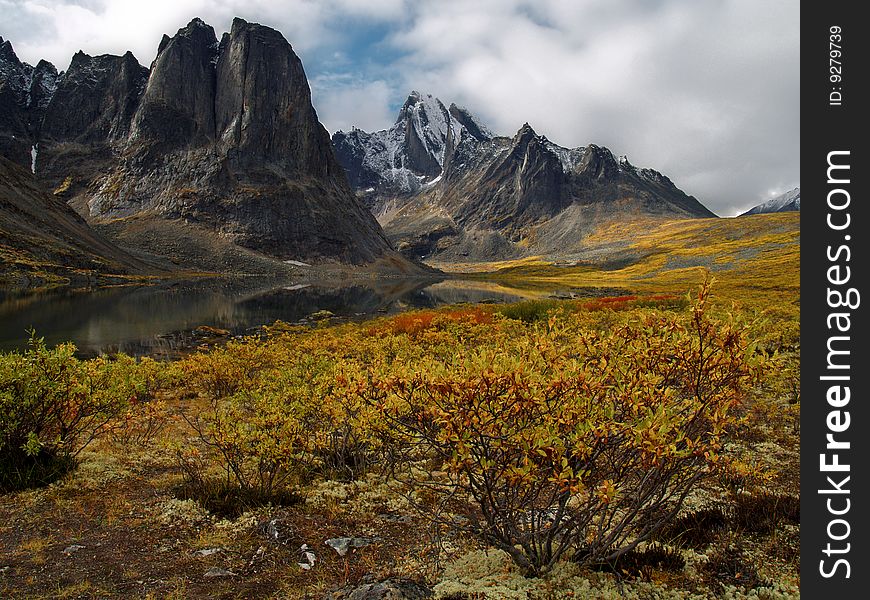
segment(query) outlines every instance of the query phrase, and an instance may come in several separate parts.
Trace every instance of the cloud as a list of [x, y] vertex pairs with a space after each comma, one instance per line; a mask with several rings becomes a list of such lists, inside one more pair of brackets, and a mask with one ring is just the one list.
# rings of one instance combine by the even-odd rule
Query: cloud
[[213, 25], [220, 36], [235, 15], [280, 29], [301, 56], [311, 81], [316, 109], [328, 130], [384, 127], [393, 121], [397, 107], [412, 88], [467, 106], [500, 133], [511, 135], [525, 121], [557, 143], [574, 146], [595, 142], [627, 155], [635, 165], [657, 168], [720, 215], [734, 214], [769, 198], [769, 190], [784, 191], [799, 184], [799, 5], [791, 0], [687, 2], [683, 0], [624, 0], [616, 3], [593, 0], [439, 0], [288, 0], [284, 1], [196, 0], [103, 1], [99, 0], [0, 0], [4, 20], [0, 34], [12, 40], [18, 54], [32, 63], [44, 56], [63, 69], [77, 48], [92, 54], [132, 50], [142, 64], [150, 64], [162, 33], [172, 33], [197, 15]]
[[348, 131], [353, 127], [370, 131], [386, 128], [396, 119], [390, 109], [391, 99], [391, 88], [385, 81], [379, 80], [370, 82], [346, 76], [320, 76], [311, 79], [312, 99], [321, 121], [325, 124], [331, 133], [341, 130]]

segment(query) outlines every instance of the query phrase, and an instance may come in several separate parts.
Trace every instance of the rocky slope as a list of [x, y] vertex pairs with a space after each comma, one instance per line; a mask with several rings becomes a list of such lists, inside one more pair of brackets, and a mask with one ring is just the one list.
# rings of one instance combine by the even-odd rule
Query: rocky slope
[[108, 275], [133, 275], [154, 272], [154, 268], [124, 252], [92, 230], [82, 218], [65, 203], [45, 192], [26, 168], [0, 157], [0, 282], [21, 285], [35, 285], [60, 282], [64, 280], [99, 280]]
[[19, 62], [7, 41], [0, 48], [0, 105], [4, 108], [0, 129], [0, 152], [12, 161], [32, 167], [39, 180], [95, 223], [135, 218], [139, 228], [143, 218], [155, 220], [155, 232], [159, 235], [161, 221], [183, 221], [237, 245], [283, 259], [333, 259], [353, 263], [371, 262], [394, 254], [379, 225], [355, 197], [332, 150], [328, 134], [318, 120], [301, 62], [280, 32], [238, 18], [218, 42], [213, 28], [196, 18], [172, 37], [164, 36], [150, 70], [140, 66], [130, 52], [123, 56], [75, 54], [67, 71], [52, 80], [53, 67], [42, 62], [35, 69]]
[[492, 139], [492, 133], [475, 119], [468, 111], [453, 104], [448, 108], [437, 98], [413, 90], [400, 110], [395, 124], [390, 129], [369, 133], [356, 128], [347, 133], [339, 131], [331, 138], [338, 159], [347, 172], [351, 184], [355, 189], [363, 191], [364, 197], [370, 200], [379, 196], [417, 192], [441, 174], [457, 145], [463, 133], [481, 141]]
[[756, 214], [796, 211], [800, 211], [800, 189], [799, 187], [792, 190], [756, 206], [740, 215], [741, 216]]
[[391, 240], [408, 256], [439, 260], [491, 260], [540, 253], [557, 255], [581, 251], [584, 238], [600, 224], [627, 219], [658, 217], [681, 218], [716, 217], [698, 201], [677, 188], [667, 177], [653, 170], [635, 167], [624, 157], [617, 158], [606, 148], [593, 145], [570, 149], [555, 144], [525, 124], [512, 138], [495, 136], [467, 111], [452, 105], [448, 109], [437, 98], [412, 92], [391, 129], [369, 134], [360, 130], [334, 133], [332, 140], [339, 158], [361, 198], [377, 216]]

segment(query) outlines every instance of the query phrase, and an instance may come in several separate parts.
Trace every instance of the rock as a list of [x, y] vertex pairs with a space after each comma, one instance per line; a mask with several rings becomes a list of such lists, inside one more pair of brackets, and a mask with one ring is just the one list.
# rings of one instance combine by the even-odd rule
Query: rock
[[[372, 214], [356, 199], [334, 154], [330, 140], [311, 103], [310, 90], [301, 61], [281, 34], [273, 29], [237, 18], [218, 44], [213, 28], [196, 18], [172, 37], [164, 36], [150, 70], [140, 65], [131, 54], [90, 56], [79, 51], [62, 77], [51, 64], [42, 62], [35, 68], [18, 61], [9, 42], [0, 39], [0, 153], [25, 168], [34, 165], [41, 184], [49, 189], [63, 189], [64, 198], [89, 218], [99, 220], [137, 216], [161, 226], [161, 220], [180, 220], [195, 224], [204, 236], [211, 235], [277, 258], [299, 262], [327, 258], [357, 264], [387, 258], [408, 265], [394, 252]], [[153, 250], [175, 256], [169, 246]]]
[[377, 514], [377, 518], [389, 522], [405, 524], [413, 523], [414, 517], [409, 515], [386, 513]]
[[335, 538], [327, 539], [324, 543], [332, 548], [337, 552], [339, 556], [345, 556], [350, 550], [364, 547], [369, 545], [374, 542], [379, 541], [378, 538], [356, 537], [343, 537], [341, 538]]
[[286, 519], [279, 517], [275, 517], [260, 525], [260, 529], [271, 542], [278, 544], [286, 544], [289, 540], [292, 529], [291, 524]]
[[238, 575], [231, 571], [222, 568], [216, 567], [211, 567], [204, 575], [204, 577], [209, 578], [213, 578], [232, 577]]
[[109, 143], [125, 139], [130, 130], [131, 121], [148, 78], [148, 70], [140, 65], [130, 51], [122, 56], [102, 55], [93, 57], [79, 51], [73, 57], [68, 69], [58, 83], [57, 88], [47, 105], [44, 118], [38, 133], [41, 154], [45, 155], [46, 168], [67, 173], [77, 170], [77, 166], [73, 161], [81, 159], [81, 155], [67, 156], [62, 145], [73, 143], [90, 146], [93, 154], [106, 154]]
[[375, 583], [365, 583], [358, 585], [349, 585], [335, 591], [330, 592], [323, 596], [323, 600], [421, 600], [433, 597], [433, 592], [427, 587], [410, 579], [391, 578]]
[[304, 570], [310, 570], [314, 565], [316, 561], [316, 555], [307, 544], [302, 544], [299, 549], [301, 557], [298, 563], [299, 567]]
[[200, 334], [211, 336], [222, 337], [226, 337], [231, 335], [231, 332], [228, 330], [206, 325], [201, 325], [196, 328], [195, 331]]
[[197, 556], [204, 557], [209, 556], [223, 551], [223, 548], [217, 547], [213, 548], [210, 548], [198, 550], [193, 554]]
[[86, 546], [75, 544], [74, 544], [65, 548], [63, 551], [64, 554], [72, 554], [86, 548]]
[[598, 223], [619, 222], [625, 215], [654, 217], [707, 218], [715, 216], [698, 201], [677, 188], [667, 177], [650, 169], [636, 168], [624, 157], [616, 158], [609, 149], [593, 144], [574, 148], [561, 147], [539, 134], [526, 122], [512, 138], [492, 136], [468, 111], [451, 105], [449, 111], [437, 98], [413, 92], [390, 129], [368, 133], [363, 131], [337, 132], [332, 139], [337, 156], [359, 196], [379, 218], [392, 244], [406, 256], [452, 260], [500, 260], [532, 254], [553, 254], [577, 251], [585, 235]]
[[215, 136], [214, 108], [216, 81], [215, 63], [217, 59], [218, 45], [214, 30], [199, 19], [194, 19], [171, 38], [165, 39], [153, 64], [147, 86], [134, 116], [132, 126], [132, 138], [148, 140], [166, 152], [185, 147], [193, 147], [212, 141]]
[[329, 319], [335, 316], [331, 311], [327, 310], [319, 310], [309, 315], [310, 320], [320, 321]]

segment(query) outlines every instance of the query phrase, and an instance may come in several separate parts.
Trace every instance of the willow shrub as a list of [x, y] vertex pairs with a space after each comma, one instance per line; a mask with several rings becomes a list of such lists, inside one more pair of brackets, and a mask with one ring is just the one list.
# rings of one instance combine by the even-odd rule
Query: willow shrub
[[111, 360], [105, 356], [82, 362], [74, 356], [76, 349], [73, 344], [62, 344], [52, 348], [46, 347], [44, 340], [32, 334], [27, 351], [0, 354], [0, 492], [50, 483], [75, 465], [75, 457], [143, 391], [144, 381], [134, 359], [123, 355]]
[[714, 320], [707, 314], [708, 290], [706, 284], [685, 313], [637, 312], [612, 329], [597, 332], [559, 314], [523, 335], [506, 340], [504, 345], [467, 352], [451, 361], [417, 365], [412, 372], [385, 377], [360, 391], [377, 410], [392, 431], [417, 446], [398, 453], [397, 473], [420, 490], [428, 490], [433, 516], [459, 514], [467, 518], [465, 528], [489, 544], [506, 551], [526, 575], [541, 575], [566, 556], [585, 564], [612, 561], [650, 537], [676, 515], [684, 499], [718, 461], [724, 438], [737, 419], [734, 408], [760, 371], [758, 355], [734, 319]]
[[208, 397], [206, 410], [187, 411], [183, 416], [196, 434], [192, 441], [179, 449], [178, 456], [190, 495], [209, 504], [216, 493], [227, 498], [238, 497], [241, 504], [279, 503], [291, 497], [289, 488], [315, 475], [352, 480], [368, 466], [377, 443], [372, 425], [377, 420], [371, 407], [363, 402], [357, 391], [365, 382], [357, 379], [362, 367], [346, 359], [339, 361], [329, 341], [321, 339], [322, 345], [302, 346], [270, 346], [277, 366], [262, 371], [256, 380], [251, 379], [228, 397], [217, 393]]

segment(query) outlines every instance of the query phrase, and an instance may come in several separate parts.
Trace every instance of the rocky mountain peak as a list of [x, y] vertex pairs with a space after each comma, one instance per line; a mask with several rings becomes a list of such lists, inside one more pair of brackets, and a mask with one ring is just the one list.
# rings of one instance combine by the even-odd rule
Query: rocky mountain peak
[[45, 115], [39, 130], [39, 138], [48, 141], [75, 141], [79, 143], [104, 143], [125, 139], [128, 133], [131, 119], [148, 77], [148, 70], [139, 64], [131, 52], [120, 56], [104, 54], [93, 57], [79, 50], [73, 57], [68, 70], [57, 80], [57, 87], [45, 109]]
[[49, 62], [42, 60], [34, 67], [19, 60], [10, 42], [0, 37], [0, 154], [7, 157], [22, 166], [35, 167], [35, 157], [38, 132], [41, 126], [45, 110], [55, 91], [59, 77], [56, 68]]
[[589, 143], [579, 165], [580, 170], [584, 171], [589, 177], [600, 180], [611, 179], [617, 176], [620, 170], [620, 165], [613, 153], [608, 148]]
[[[617, 222], [627, 214], [655, 216], [708, 217], [715, 216], [695, 199], [678, 189], [665, 177], [653, 170], [636, 168], [624, 157], [617, 158], [609, 149], [594, 144], [572, 148], [563, 147], [538, 134], [527, 121], [510, 137], [471, 137], [469, 127], [463, 126], [461, 140], [447, 157], [443, 176], [428, 182], [415, 191], [390, 198], [379, 197], [372, 204], [390, 238], [399, 249], [411, 256], [487, 260], [520, 256], [530, 252], [564, 253], [581, 246], [583, 238], [600, 223]], [[455, 120], [459, 120], [452, 108], [447, 110]]]
[[394, 125], [388, 129], [369, 133], [355, 129], [350, 132], [338, 132], [331, 138], [339, 161], [346, 170], [353, 186], [374, 193], [411, 193], [434, 181], [444, 173], [446, 165], [464, 137], [473, 140], [486, 140], [492, 137], [491, 132], [466, 109], [451, 104], [449, 109], [435, 96], [414, 90], [408, 96], [399, 111]]
[[448, 110], [453, 119], [457, 122], [474, 138], [481, 141], [490, 139], [494, 137], [493, 132], [479, 120], [466, 108], [457, 106], [455, 103], [451, 103]]
[[11, 43], [9, 40], [4, 40], [0, 35], [0, 61], [7, 62], [11, 62], [20, 64], [20, 61], [15, 53]]
[[512, 140], [512, 145], [516, 147], [524, 147], [531, 143], [536, 141], [541, 142], [544, 138], [539, 138], [537, 134], [529, 123], [527, 122], [517, 131]]
[[179, 29], [175, 36], [161, 41], [159, 52], [152, 65], [148, 82], [132, 122], [131, 137], [138, 141], [146, 140], [156, 143], [165, 151], [184, 146], [195, 145], [214, 138], [215, 61], [217, 54], [217, 41], [214, 30], [199, 19], [194, 19], [186, 27]]
[[274, 29], [237, 18], [219, 44], [214, 29], [197, 17], [171, 36], [163, 35], [150, 70], [140, 65], [132, 54], [90, 56], [79, 50], [62, 78], [45, 63], [34, 74], [34, 106], [44, 107], [44, 117], [36, 118], [21, 94], [11, 92], [23, 68], [5, 40], [1, 64], [14, 66], [14, 77], [0, 72], [0, 152], [26, 167], [39, 164], [37, 174], [51, 190], [65, 182], [67, 200], [91, 220], [135, 217], [147, 220], [184, 220], [244, 247], [282, 258], [328, 258], [357, 262], [371, 261], [392, 251], [373, 216], [358, 203], [332, 150], [327, 132], [318, 121], [301, 61], [283, 35]]
[[15, 93], [20, 100], [23, 100], [29, 88], [29, 83], [33, 68], [29, 65], [20, 61], [16, 54], [10, 41], [4, 40], [0, 36], [0, 86]]

